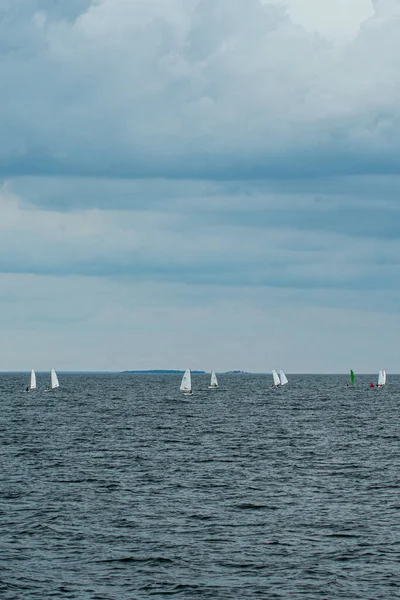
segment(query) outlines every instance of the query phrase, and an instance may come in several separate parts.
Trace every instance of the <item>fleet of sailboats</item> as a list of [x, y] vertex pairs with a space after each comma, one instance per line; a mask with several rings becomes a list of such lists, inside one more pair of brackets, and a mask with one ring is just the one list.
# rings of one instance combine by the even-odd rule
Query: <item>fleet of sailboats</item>
[[[192, 395], [193, 393], [192, 389], [191, 372], [190, 367], [184, 372], [179, 390], [185, 395]], [[288, 384], [288, 379], [285, 373], [281, 370], [277, 371], [272, 369], [273, 383], [272, 387], [277, 388]], [[60, 387], [58, 377], [55, 370], [51, 368], [50, 377], [50, 387], [45, 390], [47, 392], [56, 390]], [[379, 371], [377, 384], [371, 383], [369, 387], [385, 387], [387, 376], [386, 371], [383, 369]], [[32, 391], [37, 389], [36, 373], [34, 369], [31, 369], [30, 374], [30, 382], [25, 391]], [[211, 371], [211, 379], [208, 389], [217, 389], [219, 386], [215, 370]], [[350, 382], [346, 385], [354, 385], [355, 381], [355, 375], [352, 369], [350, 371]]]
[[[193, 393], [192, 389], [191, 376], [191, 371], [188, 367], [183, 375], [180, 387], [180, 391], [184, 393], [184, 395], [192, 395]], [[217, 378], [216, 373], [213, 369], [211, 376], [210, 384], [207, 389], [215, 389], [219, 387]]]
[[[386, 385], [386, 379], [387, 377], [386, 372], [384, 369], [379, 371], [378, 376], [378, 380], [377, 384], [371, 383], [370, 383], [369, 387], [372, 388], [378, 387], [382, 387]], [[353, 386], [355, 382], [355, 375], [353, 370], [350, 370], [350, 383], [346, 384], [349, 386], [349, 385]]]
[[282, 370], [279, 370], [279, 374], [276, 370], [272, 370], [273, 382], [273, 386], [271, 387], [280, 387], [287, 384], [288, 380], [285, 374]]
[[[55, 389], [59, 388], [59, 382], [58, 377], [55, 370], [51, 368], [50, 377], [50, 387], [44, 390], [46, 392], [55, 390]], [[27, 392], [32, 391], [37, 389], [36, 374], [34, 369], [31, 369], [30, 374], [30, 381], [29, 386], [26, 387], [25, 391]]]

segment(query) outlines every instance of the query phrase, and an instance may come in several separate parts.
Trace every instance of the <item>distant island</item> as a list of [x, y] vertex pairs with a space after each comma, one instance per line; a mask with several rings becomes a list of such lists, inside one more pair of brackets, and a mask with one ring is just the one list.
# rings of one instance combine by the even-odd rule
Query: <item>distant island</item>
[[[184, 370], [161, 370], [154, 369], [156, 370], [133, 370], [123, 371], [122, 374], [183, 374]], [[206, 374], [206, 372], [204, 371], [191, 371], [192, 374]]]
[[[153, 370], [131, 370], [123, 371], [122, 374], [173, 374], [178, 375], [184, 373], [184, 370], [169, 370], [155, 369]], [[238, 370], [223, 372], [217, 372], [218, 374], [237, 375], [245, 375], [250, 374], [246, 372]], [[206, 371], [199, 371], [194, 370], [190, 372], [193, 374], [206, 374]]]

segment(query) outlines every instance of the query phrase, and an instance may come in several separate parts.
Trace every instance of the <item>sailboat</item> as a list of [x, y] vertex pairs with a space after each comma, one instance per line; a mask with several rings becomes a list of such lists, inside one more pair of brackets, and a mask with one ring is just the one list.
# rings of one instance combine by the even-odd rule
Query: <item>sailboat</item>
[[386, 383], [386, 371], [384, 370], [380, 370], [379, 373], [378, 378], [378, 382], [377, 387], [383, 387]]
[[351, 385], [354, 385], [355, 378], [354, 371], [352, 370], [350, 370], [350, 377]]
[[48, 392], [53, 391], [59, 388], [59, 381], [56, 373], [54, 369], [51, 369], [51, 387], [46, 389], [45, 391]]
[[191, 382], [191, 374], [190, 369], [186, 369], [186, 370], [182, 378], [180, 389], [184, 394], [185, 395], [192, 395]]
[[208, 389], [213, 389], [218, 388], [218, 383], [215, 371], [212, 371], [211, 378], [211, 380], [210, 385]]
[[28, 392], [36, 389], [36, 377], [34, 369], [31, 369], [30, 376], [30, 384], [26, 389], [25, 391]]
[[274, 370], [272, 370], [273, 379], [273, 383], [274, 382], [272, 387], [278, 387], [282, 384], [281, 383], [278, 373]]
[[285, 374], [282, 370], [279, 370], [280, 383], [281, 385], [282, 386], [288, 383], [288, 380]]

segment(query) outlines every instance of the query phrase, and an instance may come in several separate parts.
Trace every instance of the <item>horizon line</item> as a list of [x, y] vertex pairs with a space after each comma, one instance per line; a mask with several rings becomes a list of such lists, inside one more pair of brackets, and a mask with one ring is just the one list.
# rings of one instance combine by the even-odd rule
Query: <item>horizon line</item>
[[[171, 375], [184, 373], [186, 369], [153, 369], [131, 370], [62, 370], [57, 369], [57, 373], [62, 374], [110, 374], [114, 375], [145, 374], [150, 374]], [[272, 371], [240, 371], [236, 370], [222, 371], [215, 370], [216, 374], [224, 375], [271, 375]], [[349, 375], [349, 371], [343, 372], [291, 372], [287, 371], [286, 373], [291, 376], [302, 375], [319, 375], [323, 376], [342, 375]], [[25, 369], [23, 370], [0, 370], [0, 375], [7, 374], [24, 374], [29, 373], [32, 369]], [[191, 372], [200, 375], [207, 375], [213, 372], [199, 369], [191, 369]], [[358, 372], [354, 374], [357, 376], [375, 375], [376, 371], [373, 372]], [[36, 373], [48, 374], [52, 369], [40, 370], [34, 369]], [[400, 375], [400, 373], [390, 372], [389, 375]]]

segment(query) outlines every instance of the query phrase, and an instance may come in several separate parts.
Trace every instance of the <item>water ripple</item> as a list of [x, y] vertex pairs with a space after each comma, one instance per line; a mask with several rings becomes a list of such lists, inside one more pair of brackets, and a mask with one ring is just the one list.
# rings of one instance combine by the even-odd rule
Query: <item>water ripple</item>
[[267, 376], [222, 376], [223, 393], [208, 392], [208, 378], [194, 375], [195, 396], [184, 400], [178, 395], [179, 376], [64, 375], [59, 394], [23, 393], [26, 376], [1, 374], [0, 457], [3, 472], [0, 490], [0, 597], [5, 600], [41, 600], [60, 597], [87, 600], [142, 599], [168, 596], [222, 600], [256, 598], [272, 600], [373, 600], [398, 598], [400, 549], [399, 502], [400, 480], [398, 447], [400, 379], [392, 376], [386, 388], [378, 391], [368, 389], [369, 378], [358, 378], [355, 388], [346, 388], [346, 377], [292, 377], [286, 389], [272, 390]]

